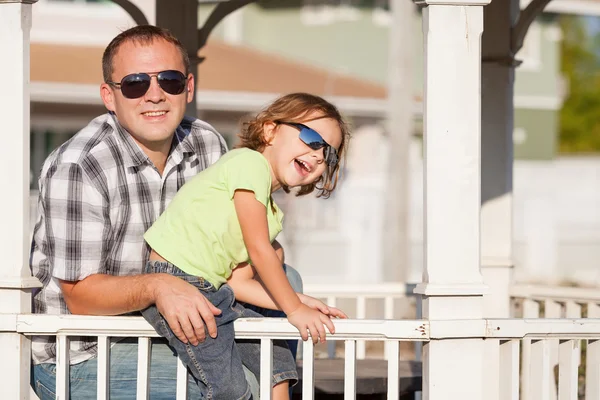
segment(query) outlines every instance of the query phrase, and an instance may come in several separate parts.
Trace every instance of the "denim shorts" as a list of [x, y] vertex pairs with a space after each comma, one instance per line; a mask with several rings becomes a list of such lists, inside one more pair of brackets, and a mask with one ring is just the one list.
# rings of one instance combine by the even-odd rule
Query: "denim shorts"
[[[150, 261], [145, 265], [144, 273], [167, 273], [184, 280], [196, 287], [215, 306], [221, 310], [221, 314], [215, 317], [218, 333], [215, 339], [207, 335], [205, 341], [196, 345], [182, 343], [173, 333], [166, 321], [154, 305], [146, 309], [141, 313], [160, 335], [166, 338], [195, 379], [201, 391], [206, 399], [218, 400], [251, 399], [251, 393], [242, 366], [250, 370], [260, 382], [260, 340], [234, 340], [235, 336], [233, 322], [238, 318], [264, 318], [261, 314], [246, 308], [236, 301], [232, 290], [227, 284], [223, 285], [217, 290], [212, 284], [201, 277], [189, 275], [170, 263], [159, 261]], [[298, 378], [295, 360], [285, 340], [273, 340], [273, 385], [288, 380], [291, 386], [297, 382]]]

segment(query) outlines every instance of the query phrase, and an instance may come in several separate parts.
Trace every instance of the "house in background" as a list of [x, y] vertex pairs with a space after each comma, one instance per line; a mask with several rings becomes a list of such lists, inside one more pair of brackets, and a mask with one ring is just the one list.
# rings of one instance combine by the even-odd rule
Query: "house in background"
[[[286, 237], [289, 258], [308, 282], [382, 282], [390, 278], [381, 258], [387, 161], [389, 154], [385, 129], [388, 33], [390, 17], [385, 1], [322, 0], [276, 0], [247, 5], [221, 22], [200, 54], [207, 58], [198, 68], [198, 116], [214, 125], [233, 144], [241, 119], [265, 105], [280, 93], [302, 90], [321, 95], [333, 100], [353, 123], [355, 133], [350, 152], [345, 181], [331, 199], [323, 201], [309, 197], [298, 199], [287, 196], [280, 198], [287, 214]], [[569, 87], [560, 76], [560, 31], [554, 13], [546, 13], [534, 23], [518, 56], [523, 62], [516, 74], [515, 101], [515, 200], [515, 254], [517, 278], [522, 280], [551, 281], [564, 280], [600, 284], [597, 261], [600, 257], [600, 216], [596, 206], [600, 200], [600, 160], [561, 159], [557, 154], [558, 112]], [[93, 118], [104, 112], [98, 91], [101, 80], [100, 60], [104, 46], [120, 31], [135, 24], [121, 8], [109, 1], [59, 0], [40, 0], [34, 9], [31, 53], [32, 185], [35, 189], [36, 174], [45, 156]], [[422, 268], [422, 175], [420, 132], [422, 81], [422, 46], [415, 44], [414, 110], [417, 129], [411, 151], [411, 189], [410, 212], [411, 260], [404, 277], [418, 282]], [[556, 12], [600, 14], [600, 1], [553, 0], [547, 8]], [[422, 42], [420, 18], [415, 8], [414, 41]], [[199, 21], [205, 20], [213, 6], [199, 6]]]

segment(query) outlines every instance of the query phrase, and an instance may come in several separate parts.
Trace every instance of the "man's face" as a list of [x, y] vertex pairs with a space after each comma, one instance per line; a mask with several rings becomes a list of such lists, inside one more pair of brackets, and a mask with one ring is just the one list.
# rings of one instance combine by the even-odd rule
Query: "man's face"
[[[124, 127], [147, 154], [151, 152], [168, 150], [175, 130], [183, 118], [187, 103], [192, 101], [194, 90], [193, 74], [189, 74], [185, 89], [182, 94], [174, 95], [167, 93], [159, 86], [156, 75], [152, 76], [150, 86], [147, 92], [139, 98], [131, 99], [124, 97], [120, 89], [105, 83], [101, 84], [101, 95], [106, 108], [115, 113], [120, 124]], [[176, 46], [166, 41], [160, 39], [146, 45], [142, 45], [132, 41], [126, 41], [118, 49], [113, 59], [113, 72], [111, 78], [113, 82], [120, 82], [127, 75], [137, 73], [155, 74], [167, 70], [176, 70], [186, 74], [185, 67], [181, 54]]]

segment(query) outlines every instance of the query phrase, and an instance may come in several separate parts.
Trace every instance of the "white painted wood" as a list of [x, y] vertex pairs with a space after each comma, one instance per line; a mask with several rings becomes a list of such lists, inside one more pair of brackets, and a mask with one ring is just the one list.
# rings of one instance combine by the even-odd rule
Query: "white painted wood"
[[[575, 301], [570, 300], [565, 303], [565, 318], [571, 318], [578, 319], [582, 318], [582, 304]], [[581, 345], [579, 341], [576, 346], [577, 350], [577, 365], [579, 366], [581, 362]]]
[[588, 400], [600, 399], [600, 340], [589, 340], [587, 344], [586, 357], [585, 393], [585, 399]]
[[[24, 314], [16, 316], [0, 316], [0, 329], [9, 330], [14, 328], [14, 323], [16, 319], [17, 332], [27, 335], [40, 334], [54, 334], [59, 331], [68, 331], [70, 335], [85, 336], [92, 336], [105, 335], [113, 337], [157, 337], [156, 333], [148, 323], [141, 317], [118, 317], [30, 314]], [[336, 331], [335, 337], [339, 340], [362, 338], [366, 340], [400, 339], [407, 340], [423, 340], [423, 333], [428, 331], [428, 324], [421, 320], [395, 320], [391, 321], [377, 320], [366, 320], [360, 321], [349, 319], [347, 320], [333, 320]], [[264, 319], [249, 318], [235, 320], [236, 337], [242, 339], [251, 339], [262, 338], [267, 333], [274, 339], [299, 339], [298, 330], [283, 318], [272, 318]]]
[[530, 382], [529, 395], [530, 400], [547, 400], [550, 396], [550, 385], [552, 381], [550, 366], [550, 343], [546, 340], [534, 340], [531, 344], [531, 363], [529, 367]]
[[484, 343], [484, 355], [485, 365], [483, 377], [484, 380], [483, 385], [485, 388], [487, 400], [500, 400], [500, 389], [501, 385], [500, 380], [500, 370], [501, 366], [500, 357], [500, 340], [486, 340]]
[[266, 400], [272, 400], [272, 395], [273, 359], [273, 343], [271, 339], [267, 338], [263, 338], [261, 341], [260, 364], [260, 398]]
[[499, 344], [500, 348], [500, 384], [499, 386], [500, 400], [519, 400], [519, 383], [520, 371], [519, 346], [520, 342], [517, 340], [501, 340]]
[[314, 346], [311, 340], [304, 341], [303, 350], [303, 361], [302, 392], [302, 400], [314, 400]]
[[[394, 297], [390, 296], [386, 296], [384, 300], [384, 319], [387, 320], [392, 320], [394, 317]], [[385, 341], [384, 344], [384, 359], [388, 360], [387, 359], [388, 353], [389, 353], [388, 348], [391, 342], [389, 341]]]
[[[548, 343], [550, 354], [550, 369], [551, 375], [549, 385], [549, 396], [548, 400], [556, 400], [557, 396], [555, 376], [553, 372], [554, 367], [559, 363], [559, 339], [548, 339]], [[563, 318], [564, 304], [551, 299], [546, 299], [544, 302], [544, 318]]]
[[[31, 287], [40, 286], [36, 279], [31, 279], [28, 260], [30, 247], [29, 214], [30, 142], [30, 33], [32, 21], [32, 5], [17, 1], [8, 3], [4, 2], [0, 3], [0, 76], [5, 77], [0, 98], [0, 113], [4, 135], [3, 144], [0, 148], [0, 181], [4, 194], [0, 199], [0, 254], [2, 254], [2, 263], [0, 267], [0, 302], [3, 313], [29, 313], [31, 309]], [[0, 376], [0, 383], [2, 398], [11, 399], [26, 399], [29, 395], [31, 361], [30, 356], [30, 340], [17, 334], [12, 331], [0, 334], [0, 350], [4, 367]]]
[[[531, 400], [530, 393], [530, 382], [531, 378], [529, 370], [531, 363], [531, 339], [524, 339], [522, 342], [522, 363], [523, 363], [521, 383], [523, 400]], [[530, 299], [524, 299], [522, 303], [523, 311], [523, 318], [539, 318], [540, 307], [538, 302]]]
[[561, 340], [559, 347], [559, 369], [558, 392], [558, 400], [578, 400], [578, 375], [579, 353], [579, 341], [575, 340]]
[[108, 336], [98, 336], [98, 344], [97, 367], [97, 400], [108, 400], [110, 391], [109, 392], [110, 370], [110, 341]]
[[70, 374], [69, 365], [70, 367], [69, 350], [70, 342], [68, 336], [64, 335], [57, 335], [56, 342], [57, 342], [56, 355], [56, 396], [57, 400], [65, 400], [69, 399], [68, 392], [69, 394], [69, 378]]
[[188, 386], [188, 373], [187, 368], [180, 358], [178, 356], [177, 361], [177, 377], [176, 396], [176, 400], [187, 400]]
[[138, 355], [137, 378], [137, 391], [136, 400], [149, 400], [149, 374], [150, 366], [151, 344], [150, 338], [146, 337], [138, 337]]
[[[483, 6], [491, 1], [449, 1], [442, 4], [436, 1], [418, 1], [427, 5], [422, 12], [424, 43], [424, 158], [425, 216], [424, 221], [425, 255], [424, 282], [416, 286], [415, 293], [424, 295], [424, 317], [430, 320], [478, 319], [483, 316], [483, 295], [486, 291], [480, 269], [481, 145], [481, 36], [483, 29]], [[423, 358], [423, 399], [428, 400], [445, 399], [478, 400], [485, 398], [483, 384], [483, 339], [438, 340], [434, 339], [424, 345]]]
[[[357, 315], [357, 319], [366, 319], [366, 296], [358, 296], [356, 299]], [[361, 360], [365, 359], [366, 353], [366, 344], [364, 340], [359, 340], [361, 341], [357, 341], [357, 358]]]
[[386, 354], [386, 358], [388, 363], [387, 386], [387, 400], [399, 400], [399, 378], [398, 380], [399, 372], [399, 341], [389, 341], [385, 347]]
[[600, 318], [600, 304], [595, 302], [591, 302], [587, 303], [587, 318]]
[[356, 400], [356, 370], [357, 348], [357, 344], [355, 340], [347, 340], [345, 341], [344, 384], [344, 400]]

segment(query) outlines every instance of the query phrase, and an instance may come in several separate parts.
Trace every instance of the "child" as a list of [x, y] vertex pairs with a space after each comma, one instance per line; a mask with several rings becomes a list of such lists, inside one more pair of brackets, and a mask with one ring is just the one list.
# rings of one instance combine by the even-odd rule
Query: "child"
[[[216, 338], [207, 337], [205, 341], [196, 346], [180, 341], [154, 306], [143, 311], [144, 316], [162, 336], [166, 337], [204, 390], [207, 399], [251, 399], [250, 390], [243, 374], [242, 363], [258, 377], [260, 369], [260, 345], [258, 341], [234, 341], [233, 320], [242, 317], [263, 317], [239, 303], [247, 303], [260, 307], [283, 310], [291, 324], [298, 328], [303, 340], [325, 341], [325, 326], [334, 334], [334, 326], [329, 317], [347, 318], [344, 313], [308, 296], [295, 293], [286, 278], [282, 265], [282, 254], [275, 251], [271, 243], [282, 229], [283, 213], [272, 200], [271, 193], [281, 188], [288, 193], [291, 188], [299, 188], [297, 195], [306, 195], [317, 189], [319, 196], [328, 197], [337, 184], [340, 163], [349, 135], [347, 127], [336, 107], [319, 97], [303, 93], [295, 93], [279, 98], [243, 127], [240, 147], [224, 155], [217, 163], [203, 171], [182, 187], [165, 211], [144, 236], [152, 251], [144, 272], [173, 274], [195, 285], [222, 313], [216, 317], [218, 333]], [[273, 399], [287, 399], [290, 381], [297, 382], [296, 363], [284, 341], [273, 341]]]

